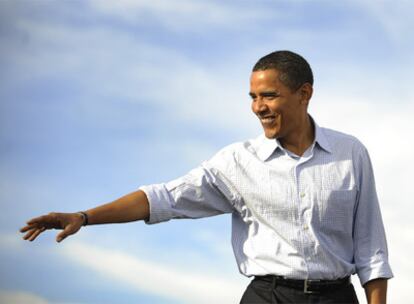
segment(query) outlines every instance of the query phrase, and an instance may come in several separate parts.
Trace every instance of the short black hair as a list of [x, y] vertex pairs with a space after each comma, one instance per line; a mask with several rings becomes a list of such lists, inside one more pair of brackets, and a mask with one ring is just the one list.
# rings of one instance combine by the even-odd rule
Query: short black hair
[[313, 74], [310, 66], [308, 62], [300, 55], [290, 51], [284, 50], [273, 52], [259, 59], [257, 63], [253, 66], [253, 72], [258, 71], [262, 71], [270, 69], [276, 69], [279, 73], [279, 80], [293, 91], [295, 91], [301, 87], [305, 83], [309, 83], [313, 86]]

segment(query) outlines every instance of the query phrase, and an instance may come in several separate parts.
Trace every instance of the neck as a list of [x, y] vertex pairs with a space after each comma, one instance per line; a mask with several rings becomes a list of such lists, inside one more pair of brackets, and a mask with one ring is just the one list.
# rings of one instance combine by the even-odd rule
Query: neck
[[299, 156], [302, 156], [306, 150], [310, 147], [314, 140], [315, 134], [314, 126], [311, 120], [309, 115], [307, 115], [296, 128], [297, 131], [291, 133], [287, 136], [279, 139], [279, 141], [284, 148], [294, 153]]

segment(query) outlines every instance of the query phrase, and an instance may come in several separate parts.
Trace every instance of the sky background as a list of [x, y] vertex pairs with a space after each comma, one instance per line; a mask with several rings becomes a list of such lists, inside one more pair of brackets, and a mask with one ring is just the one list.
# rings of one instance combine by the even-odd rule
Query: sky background
[[[257, 136], [261, 133], [260, 124], [250, 111], [249, 80], [251, 68], [260, 57], [275, 50], [286, 49], [300, 53], [311, 63], [315, 77], [314, 93], [309, 110], [318, 124], [355, 135], [368, 147], [374, 166], [378, 193], [387, 234], [391, 263], [395, 276], [389, 283], [389, 303], [406, 303], [411, 296], [414, 243], [412, 171], [414, 95], [412, 87], [414, 60], [413, 1], [336, 1], [214, 1], [210, 0], [94, 1], [22, 1], [0, 0], [0, 303], [237, 303], [250, 280], [239, 274], [230, 244], [231, 218], [227, 215], [198, 220], [178, 220], [156, 225], [137, 223], [88, 227], [59, 244], [54, 241], [57, 231], [45, 233], [32, 243], [22, 241], [18, 230], [30, 218], [53, 211], [72, 212], [87, 209], [113, 200], [136, 189], [141, 185], [168, 181], [184, 174], [228, 144]], [[358, 279], [353, 277], [361, 302], [365, 301]]]

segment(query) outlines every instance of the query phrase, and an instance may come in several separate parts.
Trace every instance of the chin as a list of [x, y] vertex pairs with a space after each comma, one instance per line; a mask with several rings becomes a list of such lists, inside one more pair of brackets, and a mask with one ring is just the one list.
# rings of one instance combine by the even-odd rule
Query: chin
[[276, 139], [280, 137], [282, 131], [278, 124], [274, 124], [276, 125], [272, 125], [268, 126], [262, 125], [264, 133], [266, 137], [266, 138], [271, 139]]
[[279, 136], [279, 132], [275, 131], [267, 130], [264, 131], [266, 137], [269, 139], [277, 139]]

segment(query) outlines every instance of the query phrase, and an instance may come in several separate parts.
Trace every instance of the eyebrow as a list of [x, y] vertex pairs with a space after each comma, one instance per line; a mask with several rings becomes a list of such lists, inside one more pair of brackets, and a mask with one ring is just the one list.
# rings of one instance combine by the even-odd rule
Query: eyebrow
[[264, 97], [271, 96], [276, 96], [280, 95], [280, 93], [276, 91], [266, 91], [259, 94]]
[[[269, 97], [278, 96], [281, 94], [277, 91], [267, 91], [259, 93], [260, 96], [265, 97]], [[255, 93], [249, 92], [249, 96], [252, 97], [256, 97], [257, 95]]]

